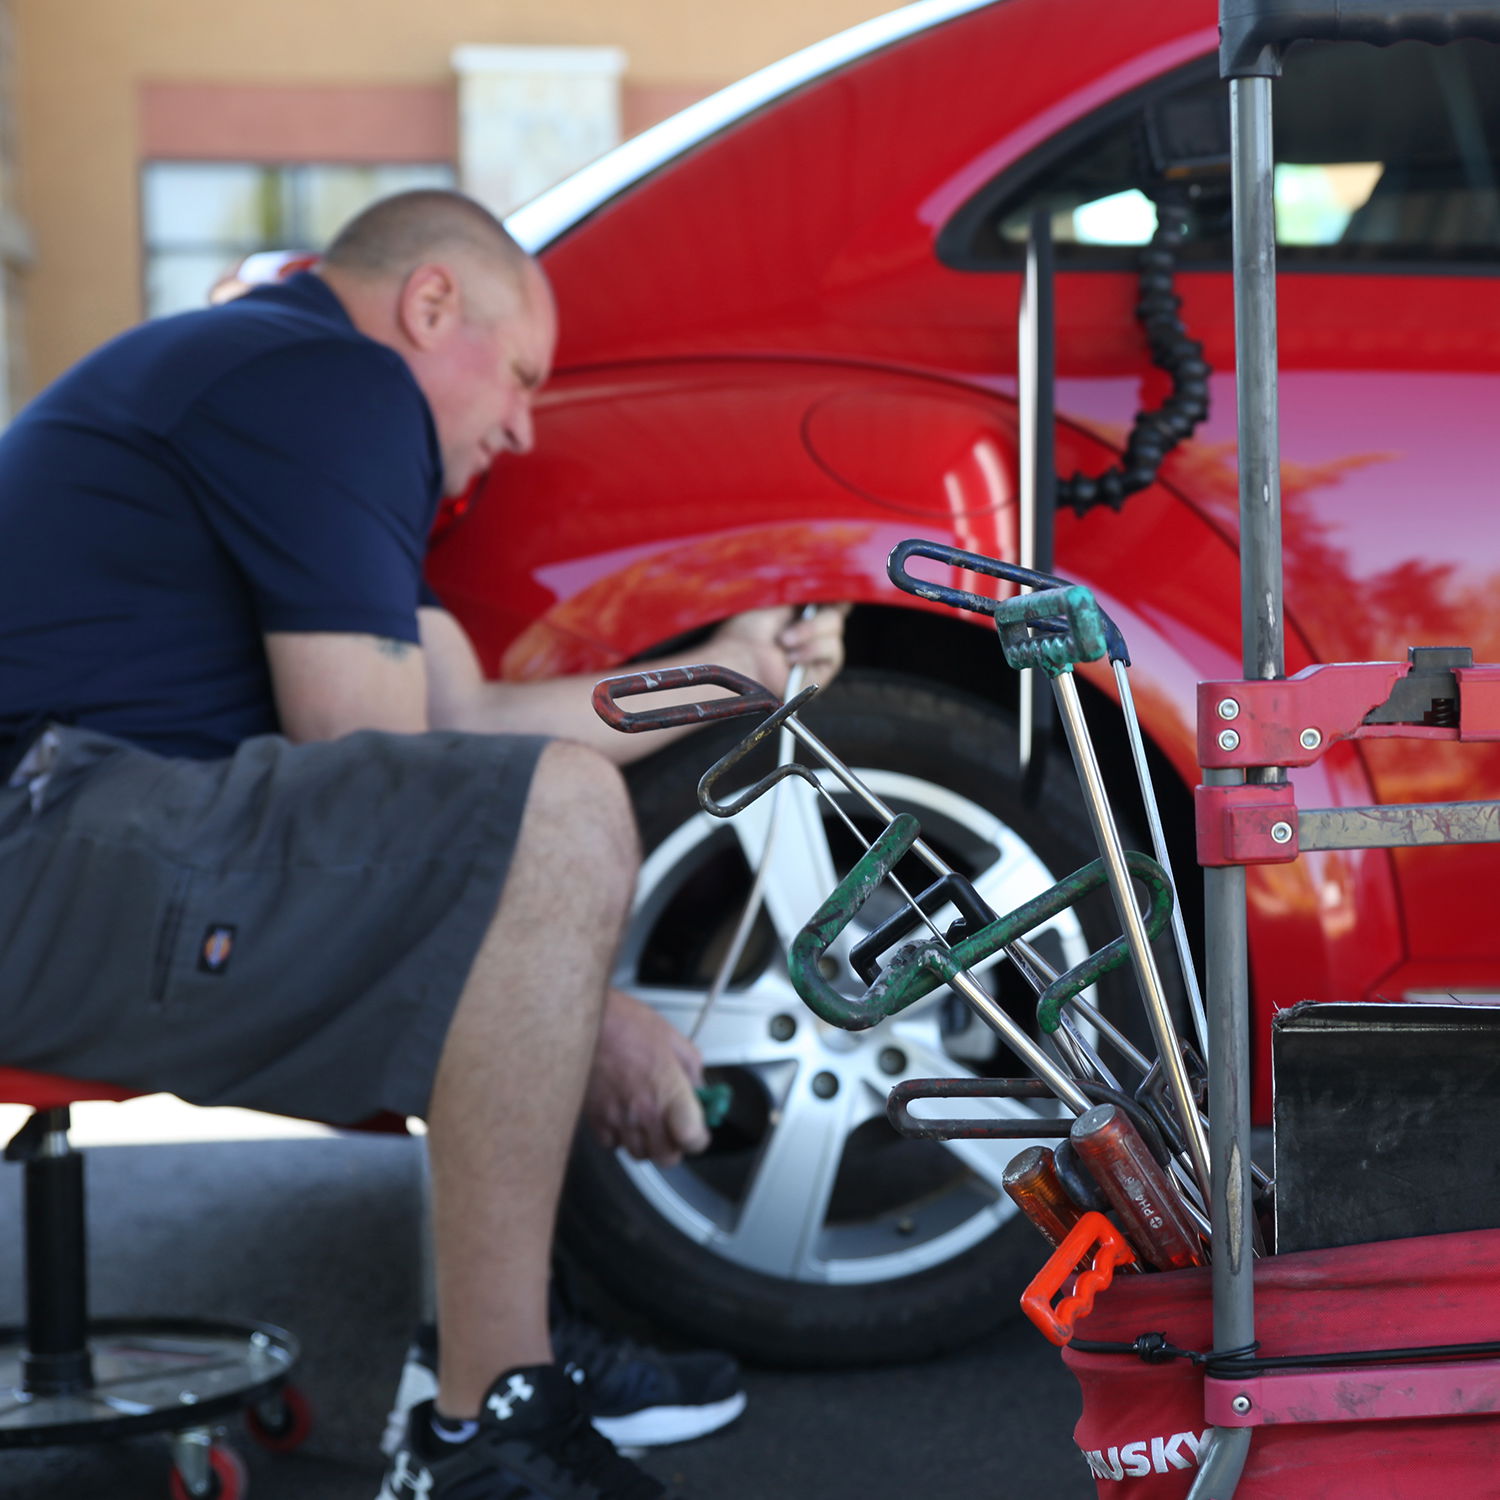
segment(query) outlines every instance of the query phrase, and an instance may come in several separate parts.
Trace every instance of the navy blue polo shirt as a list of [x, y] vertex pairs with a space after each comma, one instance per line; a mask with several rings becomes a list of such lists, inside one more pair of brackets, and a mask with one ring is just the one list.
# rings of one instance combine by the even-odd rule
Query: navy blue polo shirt
[[47, 716], [104, 731], [162, 753], [200, 757], [224, 756], [245, 738], [279, 728], [262, 638], [269, 631], [357, 632], [415, 643], [426, 541], [441, 492], [441, 461], [428, 405], [401, 356], [358, 332], [325, 282], [307, 272], [227, 304], [146, 323], [102, 347], [37, 397], [0, 438], [0, 746]]

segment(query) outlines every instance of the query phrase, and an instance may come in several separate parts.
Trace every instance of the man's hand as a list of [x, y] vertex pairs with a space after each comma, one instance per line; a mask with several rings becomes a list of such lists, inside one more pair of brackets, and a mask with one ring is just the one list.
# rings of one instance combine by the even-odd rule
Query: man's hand
[[[647, 734], [621, 734], [605, 726], [592, 709], [591, 697], [598, 673], [526, 682], [488, 681], [483, 676], [475, 650], [455, 618], [440, 609], [426, 607], [419, 611], [431, 727], [483, 732], [550, 734], [588, 745], [619, 765], [629, 763], [692, 731], [692, 726], [680, 726]], [[645, 672], [710, 661], [742, 673], [782, 695], [793, 665], [805, 668], [805, 683], [828, 684], [844, 663], [843, 626], [850, 604], [821, 605], [805, 620], [792, 605], [746, 611], [725, 621], [693, 650], [631, 665], [633, 671]], [[648, 706], [698, 699], [701, 688], [653, 696]]]
[[843, 626], [850, 604], [823, 605], [804, 620], [792, 605], [751, 610], [730, 618], [714, 631], [701, 653], [703, 659], [729, 661], [748, 651], [754, 662], [754, 669], [746, 673], [781, 696], [793, 665], [804, 668], [803, 684], [828, 685], [841, 669], [844, 659]]
[[596, 1054], [585, 1094], [584, 1116], [599, 1141], [609, 1150], [622, 1147], [639, 1160], [651, 1160], [661, 1167], [676, 1165], [684, 1154], [695, 1154], [707, 1148], [710, 1137], [695, 1090], [703, 1078], [702, 1058], [695, 1045], [643, 1001], [612, 988], [606, 994]]

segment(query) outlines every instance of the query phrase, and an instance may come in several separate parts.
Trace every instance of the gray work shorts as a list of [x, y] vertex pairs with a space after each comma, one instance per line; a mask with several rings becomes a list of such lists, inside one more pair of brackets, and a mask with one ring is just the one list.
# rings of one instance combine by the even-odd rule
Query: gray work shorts
[[424, 1115], [453, 1009], [498, 904], [543, 737], [362, 732], [333, 741], [296, 746], [275, 735], [251, 739], [224, 761], [163, 758], [92, 731], [53, 726], [54, 740], [0, 790], [0, 1064], [342, 1124], [379, 1114]]

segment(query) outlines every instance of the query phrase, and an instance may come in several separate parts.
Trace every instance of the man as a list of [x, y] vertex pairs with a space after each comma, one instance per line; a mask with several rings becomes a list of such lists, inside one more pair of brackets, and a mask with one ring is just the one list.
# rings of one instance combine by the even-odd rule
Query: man
[[[547, 1322], [549, 1253], [559, 1183], [580, 1109], [604, 1138], [665, 1161], [707, 1139], [692, 1093], [696, 1055], [663, 1021], [605, 984], [636, 871], [636, 835], [617, 764], [660, 743], [613, 735], [591, 716], [587, 683], [489, 684], [462, 630], [421, 584], [422, 551], [436, 504], [503, 453], [531, 447], [531, 402], [550, 371], [556, 316], [544, 276], [486, 212], [459, 195], [423, 191], [383, 201], [346, 226], [317, 270], [219, 307], [143, 326], [104, 346], [36, 399], [0, 441], [0, 741], [11, 750], [0, 796], [0, 1056], [11, 1064], [349, 1124], [386, 1109], [427, 1119], [440, 1347], [436, 1405], [416, 1407], [383, 1485], [382, 1498], [655, 1497], [665, 1492], [588, 1426], [570, 1375], [554, 1363]], [[729, 620], [699, 652], [780, 689], [794, 662], [826, 681], [842, 660], [838, 611], [798, 623], [774, 609]]]

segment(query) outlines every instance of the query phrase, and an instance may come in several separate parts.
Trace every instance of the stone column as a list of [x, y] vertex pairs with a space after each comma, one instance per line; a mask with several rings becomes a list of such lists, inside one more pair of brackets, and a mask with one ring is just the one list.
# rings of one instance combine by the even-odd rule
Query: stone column
[[461, 187], [499, 215], [504, 215], [616, 145], [621, 140], [621, 81], [626, 65], [625, 52], [613, 47], [470, 46], [456, 48], [452, 60], [459, 84], [459, 162]]

